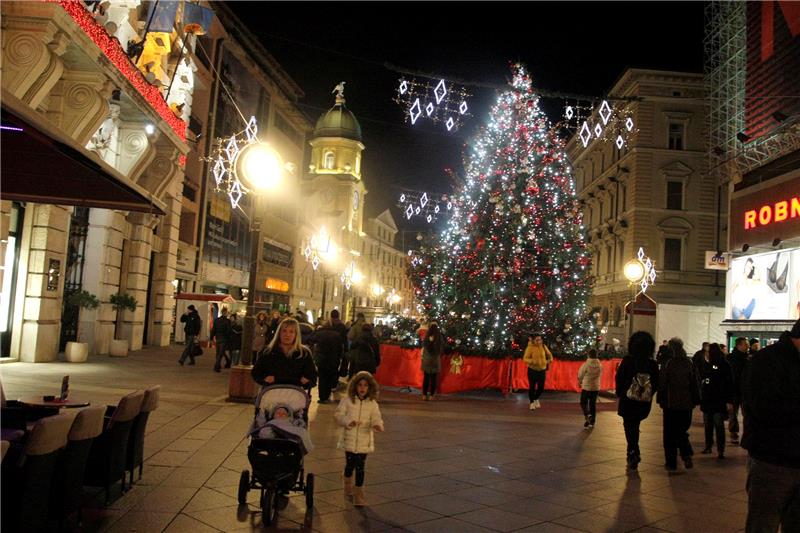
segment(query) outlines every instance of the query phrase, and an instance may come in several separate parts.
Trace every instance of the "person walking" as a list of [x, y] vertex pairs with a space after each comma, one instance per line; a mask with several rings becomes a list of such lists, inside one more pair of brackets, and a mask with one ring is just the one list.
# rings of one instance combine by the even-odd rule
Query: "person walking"
[[710, 347], [709, 351], [699, 369], [701, 388], [701, 410], [703, 414], [705, 430], [705, 447], [702, 453], [707, 454], [712, 452], [715, 432], [716, 434], [718, 459], [724, 459], [725, 443], [725, 431], [724, 422], [728, 417], [729, 410], [733, 400], [733, 374], [718, 345], [714, 343]]
[[759, 339], [755, 338], [751, 338], [749, 342], [749, 356], [751, 357], [757, 353], [760, 349], [760, 343]]
[[228, 312], [228, 308], [221, 308], [220, 315], [214, 322], [210, 334], [210, 339], [216, 341], [216, 356], [214, 368], [214, 372], [220, 372], [222, 360], [223, 356], [226, 360], [226, 368], [230, 368], [230, 359], [225, 353], [230, 342], [231, 330], [231, 323], [227, 316]]
[[431, 322], [428, 327], [422, 345], [422, 354], [421, 367], [424, 375], [422, 393], [422, 399], [428, 401], [432, 400], [436, 392], [437, 387], [438, 375], [441, 369], [441, 357], [443, 350], [444, 344], [441, 332], [436, 322]]
[[188, 356], [190, 365], [195, 365], [195, 357], [194, 352], [197, 342], [197, 337], [201, 331], [202, 321], [194, 305], [187, 306], [187, 312], [180, 316], [180, 321], [184, 323], [185, 343], [185, 347], [178, 361], [181, 366], [183, 366]]
[[742, 400], [742, 376], [748, 360], [748, 340], [744, 337], [738, 337], [735, 342], [734, 348], [727, 358], [733, 374], [733, 399], [732, 408], [728, 424], [731, 444], [739, 444], [739, 432], [740, 428], [738, 418]]
[[584, 428], [593, 428], [596, 422], [596, 403], [600, 388], [600, 382], [603, 369], [597, 357], [597, 352], [594, 348], [589, 351], [587, 360], [582, 364], [578, 371], [578, 384], [581, 389], [580, 403], [585, 419]]
[[347, 334], [348, 348], [350, 348], [353, 342], [355, 342], [361, 335], [363, 326], [366, 322], [364, 313], [357, 313], [356, 317], [356, 321], [351, 325]]
[[669, 357], [670, 353], [667, 340], [663, 340], [661, 346], [660, 346], [656, 355], [656, 361], [659, 365], [659, 369], [662, 369], [666, 363]]
[[353, 497], [354, 506], [366, 506], [364, 491], [365, 465], [367, 454], [374, 452], [374, 432], [384, 432], [384, 424], [378, 404], [378, 385], [371, 373], [362, 371], [356, 374], [348, 383], [347, 394], [340, 401], [334, 415], [340, 429], [337, 447], [344, 450], [346, 463], [343, 474], [344, 493], [346, 497]]
[[544, 343], [541, 334], [534, 334], [528, 336], [528, 344], [523, 356], [523, 361], [528, 367], [529, 393], [530, 411], [541, 407], [539, 399], [544, 390], [546, 376], [546, 372], [553, 359], [552, 353]]
[[663, 411], [663, 444], [665, 456], [665, 469], [670, 472], [677, 471], [677, 456], [679, 451], [685, 467], [690, 470], [693, 466], [693, 450], [689, 440], [688, 431], [691, 425], [693, 408], [700, 403], [700, 394], [698, 372], [683, 348], [683, 341], [676, 337], [668, 342], [669, 355], [664, 366], [660, 369], [657, 400]]
[[748, 451], [747, 476], [748, 509], [745, 533], [775, 533], [780, 528], [784, 533], [800, 531], [800, 430], [800, 332], [800, 319], [789, 330], [781, 334], [777, 342], [755, 353], [746, 366], [742, 378], [743, 435], [741, 445]]
[[653, 358], [655, 347], [655, 341], [649, 333], [642, 331], [638, 331], [631, 336], [628, 343], [628, 355], [624, 357], [617, 371], [616, 378], [616, 395], [619, 399], [618, 404], [618, 416], [622, 416], [627, 445], [627, 465], [630, 470], [636, 470], [641, 459], [639, 444], [640, 427], [641, 421], [648, 417], [651, 409], [652, 398], [659, 381], [659, 372], [657, 363]]
[[290, 384], [305, 387], [309, 389], [317, 385], [317, 370], [310, 351], [307, 347], [301, 344], [300, 327], [296, 320], [292, 318], [285, 318], [279, 325], [276, 333], [272, 340], [259, 355], [258, 361], [251, 371], [251, 375], [254, 381], [260, 385], [265, 386], [276, 384]]
[[252, 343], [251, 346], [252, 350], [251, 363], [253, 365], [257, 364], [258, 355], [264, 348], [268, 341], [267, 337], [270, 329], [270, 324], [266, 312], [260, 311], [256, 316]]
[[229, 368], [231, 364], [235, 365], [239, 364], [243, 330], [243, 325], [238, 319], [237, 313], [233, 313], [231, 316], [231, 329], [229, 349], [230, 357], [231, 358], [225, 368]]
[[319, 398], [318, 403], [325, 404], [329, 402], [330, 394], [337, 384], [340, 365], [344, 355], [342, 339], [340, 332], [336, 330], [330, 322], [326, 321], [315, 333], [314, 360], [317, 366], [319, 381]]
[[701, 350], [697, 350], [692, 357], [692, 360], [699, 372], [704, 360], [708, 357], [707, 356], [710, 348], [710, 342], [703, 342]]
[[362, 327], [362, 335], [352, 342], [349, 352], [349, 376], [351, 377], [362, 371], [366, 371], [374, 375], [380, 363], [380, 351], [379, 344], [372, 332], [372, 325], [365, 323]]

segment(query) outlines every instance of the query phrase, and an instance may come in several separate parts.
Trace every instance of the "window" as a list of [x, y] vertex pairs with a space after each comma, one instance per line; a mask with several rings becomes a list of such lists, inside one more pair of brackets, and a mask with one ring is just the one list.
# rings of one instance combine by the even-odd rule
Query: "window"
[[674, 150], [684, 150], [684, 124], [675, 122], [671, 122], [669, 125], [669, 131], [668, 148]]
[[677, 271], [681, 270], [681, 253], [682, 243], [681, 239], [675, 238], [666, 238], [664, 242], [664, 266], [665, 270], [672, 270]]
[[331, 151], [325, 152], [323, 165], [324, 169], [331, 170], [335, 168], [335, 154]]
[[683, 209], [683, 183], [678, 181], [667, 181], [667, 186], [666, 209], [679, 210]]

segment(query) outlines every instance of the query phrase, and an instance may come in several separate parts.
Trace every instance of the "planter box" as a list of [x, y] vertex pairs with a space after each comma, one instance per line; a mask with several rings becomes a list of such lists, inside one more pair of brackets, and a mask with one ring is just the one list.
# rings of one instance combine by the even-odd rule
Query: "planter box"
[[68, 342], [65, 351], [65, 359], [67, 362], [80, 363], [86, 362], [88, 358], [89, 347], [88, 343], [72, 342]]
[[127, 357], [129, 348], [129, 340], [110, 340], [109, 355], [113, 357]]

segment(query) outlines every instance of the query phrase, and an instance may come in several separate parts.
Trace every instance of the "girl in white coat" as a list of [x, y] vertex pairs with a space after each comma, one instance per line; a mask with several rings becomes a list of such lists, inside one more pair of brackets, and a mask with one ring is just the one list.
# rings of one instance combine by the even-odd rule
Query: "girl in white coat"
[[[374, 451], [374, 431], [384, 432], [384, 426], [377, 400], [378, 392], [377, 382], [369, 372], [363, 371], [353, 376], [348, 385], [346, 396], [341, 399], [335, 413], [335, 418], [340, 427], [338, 447], [345, 450], [346, 462], [344, 473], [344, 496], [353, 496], [354, 506], [365, 506], [365, 501], [363, 489], [366, 454]], [[352, 479], [355, 471], [355, 487]]]
[[585, 417], [584, 428], [589, 429], [594, 427], [596, 420], [596, 403], [599, 392], [602, 372], [602, 367], [597, 357], [597, 351], [594, 349], [590, 349], [587, 360], [580, 368], [578, 372], [578, 384], [581, 390], [580, 404]]

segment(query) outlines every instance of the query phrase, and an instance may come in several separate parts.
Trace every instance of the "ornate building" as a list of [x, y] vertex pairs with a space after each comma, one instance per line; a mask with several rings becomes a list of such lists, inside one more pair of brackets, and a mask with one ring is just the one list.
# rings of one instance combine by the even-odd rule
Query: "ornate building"
[[[194, 60], [182, 53], [194, 49], [203, 24], [190, 27], [193, 8], [178, 5], [145, 34], [147, 11], [138, 0], [116, 0], [91, 5], [63, 0], [55, 2], [2, 2], [3, 46], [2, 50], [3, 170], [0, 239], [3, 243], [2, 328], [4, 355], [30, 362], [52, 361], [68, 341], [85, 341], [93, 353], [108, 353], [112, 340], [121, 340], [132, 350], [145, 344], [168, 345], [172, 326], [173, 296], [184, 171], [186, 125], [192, 106]], [[70, 305], [69, 296], [82, 290], [95, 294], [101, 304], [94, 310]], [[112, 304], [115, 294], [135, 298], [134, 310], [122, 310]]]
[[636, 128], [621, 149], [611, 142], [594, 139], [584, 148], [577, 135], [570, 140], [568, 148], [575, 172], [576, 187], [583, 210], [588, 244], [593, 253], [594, 291], [589, 305], [598, 308], [598, 321], [608, 344], [615, 338], [623, 343], [628, 334], [626, 304], [632, 299], [632, 290], [623, 274], [623, 264], [635, 257], [640, 246], [654, 262], [658, 275], [656, 282], [637, 302], [634, 328], [648, 330], [660, 339], [678, 335], [694, 350], [697, 342], [719, 339], [724, 297], [724, 276], [704, 268], [706, 252], [724, 248], [726, 192], [707, 176], [705, 117], [707, 108], [702, 74], [628, 69], [610, 91], [611, 95], [638, 98], [629, 104]]

